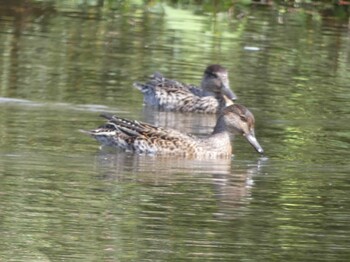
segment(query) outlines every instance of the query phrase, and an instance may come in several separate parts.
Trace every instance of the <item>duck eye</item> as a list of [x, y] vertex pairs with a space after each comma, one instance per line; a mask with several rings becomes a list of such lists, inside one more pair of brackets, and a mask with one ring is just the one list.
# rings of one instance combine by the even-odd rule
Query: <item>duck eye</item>
[[247, 122], [247, 118], [243, 115], [240, 115], [240, 119], [244, 122]]
[[206, 71], [206, 74], [211, 77], [217, 78], [218, 76], [214, 73], [210, 71]]

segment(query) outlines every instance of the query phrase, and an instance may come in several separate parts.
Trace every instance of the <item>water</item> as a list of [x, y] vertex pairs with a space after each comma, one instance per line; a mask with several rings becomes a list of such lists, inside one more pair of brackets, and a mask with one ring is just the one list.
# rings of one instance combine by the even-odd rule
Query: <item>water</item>
[[[14, 0], [0, 5], [0, 79], [1, 83], [0, 96], [0, 257], [0, 261], [204, 261], [347, 261], [350, 254], [349, 154], [350, 74], [350, 38], [346, 23], [330, 18], [318, 19], [309, 14], [290, 12], [279, 18], [273, 8], [260, 7], [246, 10], [247, 15], [240, 19], [219, 14], [216, 18], [210, 14], [163, 6], [149, 6], [148, 11], [139, 6], [124, 7], [123, 11], [84, 5], [72, 5], [67, 1], [51, 4], [31, 2], [26, 9]], [[229, 69], [231, 86], [239, 97], [239, 102], [250, 108], [257, 120], [256, 134], [267, 155], [261, 158], [243, 139], [237, 137], [234, 142], [235, 156], [228, 160], [190, 160], [141, 156], [99, 149], [99, 145], [92, 139], [79, 133], [78, 129], [90, 129], [104, 123], [98, 116], [100, 112], [113, 112], [125, 117], [176, 128], [202, 136], [209, 133], [215, 122], [215, 116], [156, 112], [143, 107], [141, 94], [131, 86], [134, 81], [144, 81], [148, 75], [157, 70], [169, 77], [192, 83], [199, 83], [204, 66], [219, 62]]]

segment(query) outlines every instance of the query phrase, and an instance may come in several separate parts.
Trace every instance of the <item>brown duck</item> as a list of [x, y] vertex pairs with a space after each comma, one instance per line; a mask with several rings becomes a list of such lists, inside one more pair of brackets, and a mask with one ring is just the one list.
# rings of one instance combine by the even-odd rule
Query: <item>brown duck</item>
[[233, 91], [230, 89], [227, 70], [219, 64], [214, 64], [207, 67], [204, 72], [200, 87], [182, 83], [178, 81], [165, 78], [160, 73], [156, 73], [151, 76], [148, 82], [144, 83], [134, 83], [134, 86], [142, 92], [144, 96], [144, 103], [161, 110], [183, 112], [208, 113], [217, 113], [227, 106], [224, 96], [233, 101], [237, 99], [237, 98]]
[[254, 147], [256, 151], [262, 154], [263, 150], [255, 137], [254, 126], [255, 121], [253, 115], [245, 106], [234, 104], [223, 109], [217, 120], [217, 122], [211, 135], [205, 138], [200, 138], [182, 133], [172, 129], [166, 129], [149, 124], [134, 120], [129, 120], [116, 116], [104, 114], [102, 116], [108, 120], [106, 124], [94, 130], [83, 132], [92, 136], [104, 146], [110, 146], [120, 148], [126, 151], [133, 152], [140, 154], [159, 155], [173, 155], [191, 157], [205, 157], [209, 158], [224, 157], [230, 157], [232, 154], [232, 147], [230, 141], [231, 135], [236, 134], [241, 134]]

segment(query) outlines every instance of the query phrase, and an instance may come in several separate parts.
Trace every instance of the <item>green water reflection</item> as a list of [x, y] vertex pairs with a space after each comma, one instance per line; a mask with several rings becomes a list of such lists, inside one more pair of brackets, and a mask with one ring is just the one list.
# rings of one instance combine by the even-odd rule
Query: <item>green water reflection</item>
[[[179, 6], [131, 1], [129, 5], [117, 6], [118, 1], [80, 1], [39, 1], [23, 3], [19, 1], [2, 1], [0, 5], [0, 201], [0, 261], [15, 261], [87, 260], [96, 261], [219, 261], [347, 261], [350, 254], [349, 202], [348, 198], [350, 166], [348, 162], [350, 101], [349, 88], [350, 51], [348, 24], [341, 19], [299, 9], [282, 9], [271, 6], [237, 7], [231, 15], [219, 9], [217, 13], [191, 6]], [[133, 81], [145, 81], [147, 76], [157, 70], [172, 78], [198, 85], [205, 65], [219, 62], [229, 69], [231, 85], [239, 97], [239, 101], [253, 111], [257, 120], [256, 134], [266, 152], [266, 157], [261, 158], [240, 138], [234, 139], [235, 155], [231, 160], [201, 161], [137, 156], [113, 151], [100, 151], [96, 142], [76, 131], [95, 127], [104, 122], [97, 116], [101, 112], [113, 112], [121, 115], [202, 135], [208, 134], [215, 123], [215, 116], [186, 115], [149, 111], [142, 106], [142, 97], [132, 86]]]

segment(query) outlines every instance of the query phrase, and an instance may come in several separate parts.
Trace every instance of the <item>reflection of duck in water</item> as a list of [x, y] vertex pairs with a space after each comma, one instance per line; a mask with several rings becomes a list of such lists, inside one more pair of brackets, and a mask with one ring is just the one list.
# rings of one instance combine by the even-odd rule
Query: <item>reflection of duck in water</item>
[[[206, 114], [206, 115], [194, 113], [187, 113], [175, 112], [160, 110], [154, 110], [154, 108], [148, 106], [144, 106], [142, 112], [142, 119], [144, 119], [144, 122], [151, 123], [156, 126], [160, 126], [166, 128], [175, 129], [184, 133], [188, 133], [200, 136], [201, 137], [206, 136], [212, 132], [213, 128], [216, 124], [217, 118], [217, 114]], [[232, 105], [233, 101], [228, 99], [225, 95], [226, 102], [226, 106]]]
[[148, 82], [144, 84], [138, 83], [134, 83], [134, 86], [142, 92], [144, 96], [144, 102], [147, 104], [162, 110], [169, 111], [205, 113], [217, 113], [227, 106], [227, 102], [225, 96], [232, 101], [237, 98], [230, 88], [229, 83], [227, 70], [220, 65], [215, 64], [207, 67], [204, 73], [200, 88], [195, 86], [182, 83], [177, 81], [164, 78], [160, 73], [153, 74]]
[[[245, 215], [246, 207], [254, 197], [251, 195], [254, 188], [254, 180], [259, 176], [263, 174], [263, 165], [264, 160], [260, 157], [251, 161], [244, 160], [244, 161], [228, 158], [203, 159], [162, 156], [154, 156], [120, 153], [116, 154], [108, 148], [104, 148], [107, 150], [100, 150], [95, 156], [96, 171], [98, 175], [98, 179], [104, 180], [109, 185], [113, 184], [121, 188], [127, 187], [129, 190], [117, 190], [121, 194], [125, 193], [134, 195], [143, 194], [150, 195], [152, 197], [145, 197], [155, 206], [159, 206], [165, 213], [170, 209], [162, 209], [166, 205], [164, 201], [170, 201], [171, 210], [178, 208], [188, 208], [196, 214], [200, 213], [213, 219], [218, 220], [232, 220]], [[178, 201], [174, 201], [174, 196], [176, 196]], [[135, 186], [130, 187], [130, 183]]]
[[232, 149], [230, 139], [231, 134], [242, 134], [247, 140], [259, 153], [263, 153], [263, 149], [255, 138], [254, 127], [255, 120], [253, 115], [245, 106], [235, 104], [225, 108], [219, 116], [215, 127], [211, 135], [205, 138], [199, 138], [189, 135], [187, 135], [175, 130], [158, 127], [142, 122], [124, 119], [116, 116], [108, 115], [101, 115], [109, 120], [106, 124], [92, 131], [82, 131], [92, 136], [103, 145], [117, 147], [125, 150], [142, 154], [151, 154], [202, 157], [227, 157], [232, 155]]
[[193, 113], [183, 114], [184, 113], [161, 111], [156, 111], [151, 108], [147, 106], [143, 108], [141, 118], [145, 121], [143, 122], [151, 123], [156, 126], [160, 126], [166, 128], [175, 129], [183, 133], [188, 134], [192, 134], [196, 136], [202, 137], [206, 136], [212, 132], [217, 120], [217, 114], [207, 114], [205, 115]]
[[268, 159], [264, 157], [260, 157], [257, 162], [247, 161], [242, 162], [234, 160], [231, 163], [230, 173], [217, 173], [213, 174], [213, 183], [214, 195], [218, 201], [217, 202], [217, 209], [214, 215], [217, 218], [230, 220], [246, 214], [245, 212], [239, 212], [239, 208], [246, 207], [250, 203], [253, 198], [251, 194], [253, 189], [255, 186], [255, 178], [263, 174], [264, 167]]

